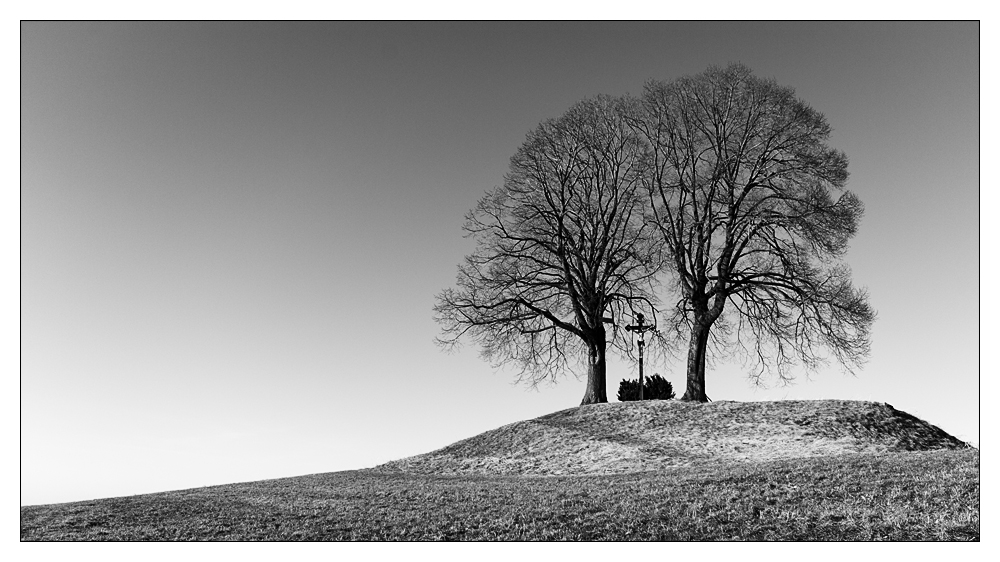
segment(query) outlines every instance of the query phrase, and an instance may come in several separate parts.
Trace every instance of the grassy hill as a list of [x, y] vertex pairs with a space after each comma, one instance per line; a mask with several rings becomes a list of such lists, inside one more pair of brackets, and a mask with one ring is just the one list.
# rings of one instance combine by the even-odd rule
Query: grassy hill
[[652, 401], [588, 405], [505, 426], [435, 451], [365, 470], [331, 473], [118, 498], [21, 508], [21, 540], [895, 540], [979, 540], [980, 482], [978, 452], [938, 428], [882, 403], [823, 401], [696, 404]]
[[373, 470], [427, 474], [468, 474], [557, 475], [617, 474], [734, 461], [754, 462], [856, 453], [875, 453], [966, 448], [967, 445], [938, 428], [884, 403], [847, 401], [718, 402], [703, 404], [673, 401], [617, 402], [564, 410], [534, 419], [513, 423], [426, 454], [390, 462]]

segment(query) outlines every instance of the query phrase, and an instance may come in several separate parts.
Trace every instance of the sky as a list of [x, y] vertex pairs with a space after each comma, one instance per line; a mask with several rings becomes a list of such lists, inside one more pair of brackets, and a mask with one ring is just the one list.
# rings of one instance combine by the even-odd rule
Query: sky
[[[778, 81], [826, 116], [834, 131], [829, 143], [850, 158], [848, 185], [867, 209], [845, 260], [877, 311], [870, 361], [854, 378], [834, 366], [785, 386], [753, 387], [738, 363], [719, 360], [707, 375], [707, 393], [715, 400], [849, 399], [887, 402], [978, 446], [980, 435], [980, 36], [977, 22], [553, 23], [252, 23], [22, 22], [20, 33], [20, 505], [63, 502], [361, 468], [432, 450], [493, 428], [579, 405], [586, 379], [568, 378], [533, 389], [513, 385], [514, 369], [497, 369], [480, 359], [474, 342], [449, 355], [434, 345], [433, 297], [454, 283], [457, 265], [473, 248], [461, 229], [464, 215], [486, 191], [501, 183], [509, 160], [531, 129], [588, 96], [639, 93], [647, 79], [668, 80], [736, 61]], [[620, 379], [636, 377], [634, 365], [611, 358], [607, 392], [613, 402]], [[684, 388], [683, 361], [645, 368]]]

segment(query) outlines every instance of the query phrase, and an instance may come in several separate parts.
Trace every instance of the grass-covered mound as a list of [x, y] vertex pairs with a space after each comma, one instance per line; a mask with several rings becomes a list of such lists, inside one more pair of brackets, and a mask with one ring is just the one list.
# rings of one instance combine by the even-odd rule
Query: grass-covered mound
[[430, 453], [368, 469], [72, 503], [21, 507], [21, 540], [815, 540], [979, 540], [980, 453], [935, 427], [884, 404], [833, 401], [694, 404], [654, 401], [605, 404], [575, 408], [499, 428]]
[[849, 453], [878, 453], [966, 448], [966, 444], [938, 428], [884, 403], [825, 400], [821, 401], [738, 402], [693, 403], [674, 401], [617, 402], [572, 408], [530, 420], [513, 423], [432, 452], [387, 463], [373, 469], [379, 471], [430, 474], [481, 474], [560, 475], [615, 474], [718, 463], [722, 461], [762, 461], [834, 455]]

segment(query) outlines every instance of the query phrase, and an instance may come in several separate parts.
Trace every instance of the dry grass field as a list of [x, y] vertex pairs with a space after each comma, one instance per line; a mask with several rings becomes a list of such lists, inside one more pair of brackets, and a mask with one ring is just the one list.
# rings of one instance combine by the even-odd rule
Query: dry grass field
[[980, 486], [979, 453], [935, 427], [884, 404], [833, 401], [694, 404], [652, 401], [605, 404], [574, 408], [500, 428], [435, 451], [365, 470], [331, 473], [75, 503], [21, 507], [21, 540], [805, 540], [980, 540]]
[[380, 471], [431, 474], [463, 474], [560, 475], [615, 474], [714, 464], [724, 461], [755, 462], [857, 453], [884, 453], [913, 450], [961, 449], [967, 446], [940, 429], [883, 403], [846, 401], [716, 402], [705, 404], [671, 401], [617, 402], [568, 409], [531, 420], [517, 422], [456, 443], [434, 452], [394, 461], [374, 469]]

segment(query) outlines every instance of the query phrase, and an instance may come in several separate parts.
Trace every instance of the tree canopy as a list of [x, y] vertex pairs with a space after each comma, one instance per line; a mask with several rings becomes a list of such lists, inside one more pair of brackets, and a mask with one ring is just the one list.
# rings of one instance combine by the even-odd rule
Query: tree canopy
[[677, 299], [668, 326], [690, 334], [685, 399], [705, 402], [705, 368], [710, 334], [721, 351], [735, 350], [754, 366], [754, 378], [772, 371], [785, 381], [791, 377], [790, 366], [800, 363], [810, 370], [825, 362], [827, 351], [849, 370], [863, 363], [870, 349], [870, 327], [875, 317], [864, 290], [853, 287], [849, 268], [840, 261], [864, 211], [859, 198], [844, 189], [848, 175], [846, 155], [826, 145], [832, 130], [823, 116], [796, 97], [793, 90], [754, 76], [748, 68], [737, 64], [669, 82], [649, 81], [638, 104], [641, 110], [631, 123], [647, 142], [647, 162], [643, 182], [650, 195], [652, 218], [666, 252]]
[[[790, 381], [794, 364], [813, 370], [833, 357], [849, 371], [863, 364], [870, 350], [870, 328], [876, 316], [865, 291], [852, 285], [850, 269], [842, 261], [864, 210], [860, 200], [847, 189], [847, 155], [827, 145], [831, 129], [824, 116], [773, 80], [757, 78], [746, 66], [736, 64], [668, 82], [648, 81], [641, 96], [600, 96], [577, 103], [559, 118], [546, 120], [531, 132], [512, 158], [502, 185], [487, 193], [467, 215], [464, 229], [477, 245], [459, 268], [456, 287], [439, 293], [434, 311], [443, 331], [438, 343], [450, 349], [466, 336], [479, 343], [483, 356], [497, 366], [512, 363], [520, 368], [518, 379], [533, 384], [570, 372], [581, 362], [587, 366], [588, 382], [582, 403], [606, 402], [606, 356], [608, 348], [631, 358], [631, 341], [622, 328], [638, 313], [664, 320], [655, 336], [657, 343], [688, 341], [685, 400], [706, 401], [705, 370], [710, 354], [736, 353], [748, 364], [757, 383], [768, 372]], [[661, 277], [669, 298], [659, 299]]]
[[661, 250], [644, 218], [647, 196], [642, 186], [643, 143], [622, 117], [626, 108], [621, 99], [602, 96], [575, 104], [563, 116], [543, 122], [530, 134], [512, 158], [503, 185], [486, 194], [466, 217], [464, 231], [476, 241], [476, 249], [459, 268], [457, 286], [440, 294], [434, 311], [443, 333], [438, 342], [449, 348], [467, 335], [480, 344], [483, 356], [497, 365], [512, 363], [520, 367], [519, 379], [533, 384], [565, 374], [582, 361], [587, 365], [588, 383], [582, 403], [606, 402], [606, 354], [608, 346], [627, 354], [632, 344], [620, 328], [637, 309], [651, 314], [656, 312], [655, 278], [661, 266]]

